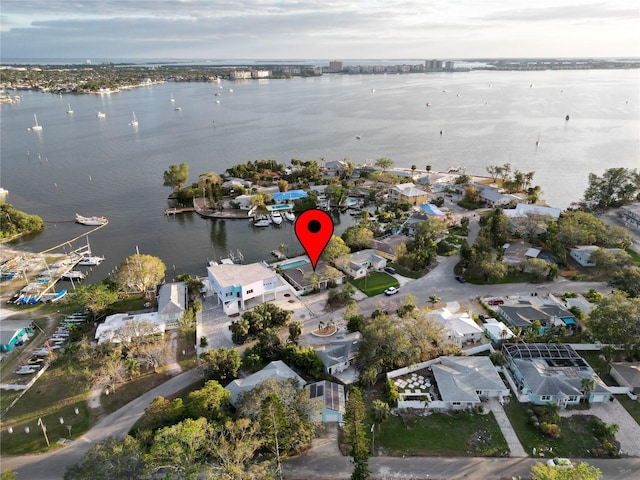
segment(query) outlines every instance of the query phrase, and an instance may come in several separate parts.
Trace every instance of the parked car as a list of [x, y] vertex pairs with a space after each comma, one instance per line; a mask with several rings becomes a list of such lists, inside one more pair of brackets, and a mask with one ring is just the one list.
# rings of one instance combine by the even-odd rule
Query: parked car
[[384, 267], [384, 271], [390, 274], [395, 274], [396, 272], [396, 270], [392, 267]]
[[398, 293], [399, 291], [399, 289], [395, 287], [389, 287], [383, 292], [387, 295], [390, 296]]
[[464, 277], [460, 276], [461, 275], [456, 275], [455, 278], [458, 282], [463, 283], [465, 283], [465, 281]]
[[487, 301], [487, 304], [493, 306], [499, 305], [503, 305], [504, 304], [504, 300], [500, 299], [491, 299]]

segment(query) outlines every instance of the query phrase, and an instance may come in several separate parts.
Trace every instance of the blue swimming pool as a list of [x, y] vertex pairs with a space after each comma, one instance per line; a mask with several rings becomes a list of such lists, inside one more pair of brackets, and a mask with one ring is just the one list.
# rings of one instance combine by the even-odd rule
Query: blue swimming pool
[[294, 268], [306, 265], [309, 262], [305, 260], [300, 260], [294, 262], [283, 265], [280, 267], [284, 270], [287, 269]]

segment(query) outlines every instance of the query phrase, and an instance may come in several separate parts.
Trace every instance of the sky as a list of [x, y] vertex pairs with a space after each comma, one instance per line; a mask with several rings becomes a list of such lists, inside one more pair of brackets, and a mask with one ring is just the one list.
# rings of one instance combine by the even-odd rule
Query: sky
[[0, 58], [78, 58], [246, 59], [270, 60], [283, 59], [424, 59], [574, 57], [640, 57], [640, 3], [636, 0], [260, 0], [0, 0]]

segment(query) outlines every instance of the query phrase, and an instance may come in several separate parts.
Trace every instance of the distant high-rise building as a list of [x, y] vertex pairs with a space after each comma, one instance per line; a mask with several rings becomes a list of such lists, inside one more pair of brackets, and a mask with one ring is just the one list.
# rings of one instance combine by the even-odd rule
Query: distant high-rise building
[[330, 61], [329, 66], [329, 72], [334, 73], [341, 72], [343, 69], [343, 62], [339, 61]]
[[454, 70], [454, 62], [452, 61], [448, 61], [446, 62], [445, 63], [445, 70], [450, 71]]

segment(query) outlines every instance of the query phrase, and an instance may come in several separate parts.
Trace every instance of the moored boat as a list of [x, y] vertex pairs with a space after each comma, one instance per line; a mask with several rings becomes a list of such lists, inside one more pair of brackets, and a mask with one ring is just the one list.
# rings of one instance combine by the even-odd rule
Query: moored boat
[[85, 274], [81, 272], [76, 270], [72, 270], [62, 275], [61, 278], [67, 280], [81, 280], [85, 278]]
[[269, 219], [265, 216], [261, 216], [261, 217], [256, 218], [253, 225], [257, 227], [267, 227], [271, 224], [270, 223]]
[[97, 266], [101, 264], [105, 259], [104, 257], [94, 256], [88, 256], [79, 261], [77, 265], [82, 266]]
[[99, 226], [108, 223], [107, 217], [99, 216], [86, 217], [76, 213], [76, 222], [82, 224], [90, 226]]
[[272, 212], [271, 215], [272, 222], [276, 225], [278, 225], [282, 224], [283, 220], [283, 219], [282, 215], [278, 212]]
[[284, 217], [287, 221], [294, 222], [296, 218], [294, 213], [291, 211], [285, 211], [283, 214]]

